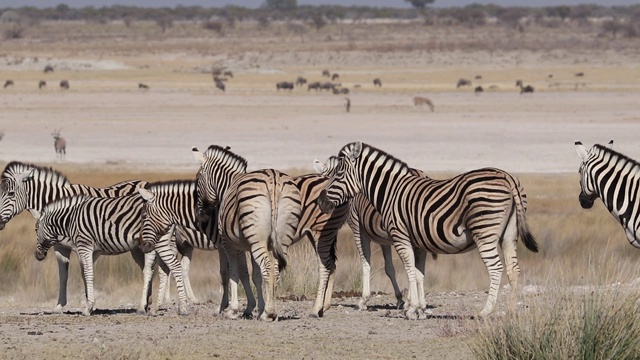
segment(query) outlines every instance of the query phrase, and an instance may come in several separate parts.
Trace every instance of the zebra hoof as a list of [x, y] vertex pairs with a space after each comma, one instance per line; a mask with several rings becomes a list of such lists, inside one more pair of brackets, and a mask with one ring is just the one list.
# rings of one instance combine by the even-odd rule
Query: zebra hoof
[[401, 310], [404, 309], [405, 305], [405, 303], [402, 299], [398, 299], [397, 304], [397, 310]]
[[61, 314], [63, 313], [63, 306], [59, 304], [57, 305], [52, 309], [52, 313]]
[[406, 310], [405, 315], [406, 319], [409, 320], [417, 320], [418, 318], [418, 312], [417, 308], [413, 307], [410, 307]]
[[233, 320], [238, 319], [239, 315], [238, 315], [237, 311], [229, 310], [225, 310], [224, 312], [224, 316], [228, 319], [229, 319]]
[[364, 299], [360, 299], [357, 305], [357, 309], [361, 311], [366, 311], [367, 309], [366, 300]]
[[189, 311], [187, 306], [185, 305], [187, 304], [180, 304], [178, 308], [178, 315], [182, 316], [186, 316], [189, 315]]

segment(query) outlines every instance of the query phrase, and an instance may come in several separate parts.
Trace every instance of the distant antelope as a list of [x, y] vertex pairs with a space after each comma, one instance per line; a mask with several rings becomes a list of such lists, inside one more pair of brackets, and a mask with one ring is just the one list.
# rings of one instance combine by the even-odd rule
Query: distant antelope
[[6, 80], [5, 85], [4, 83], [4, 88], [7, 88], [9, 86], [14, 86], [14, 84], [13, 80]]
[[139, 85], [138, 83], [139, 89], [149, 89], [149, 86], [143, 83], [139, 83]]
[[379, 78], [375, 78], [373, 81], [374, 88], [376, 86], [381, 87], [382, 85], [381, 80]]
[[434, 108], [435, 108], [433, 103], [429, 98], [416, 96], [416, 97], [413, 98], [414, 106], [419, 106], [426, 105], [430, 107], [431, 112], [434, 112]]
[[339, 78], [339, 74], [335, 73], [331, 75], [331, 80], [334, 81]]
[[61, 137], [60, 133], [61, 129], [54, 129], [54, 131], [50, 134], [53, 136], [54, 140], [54, 148], [57, 156], [61, 156], [59, 157], [62, 158], [66, 157], [66, 141], [65, 139]]
[[44, 73], [46, 73], [53, 72], [54, 70], [53, 66], [49, 65], [46, 65], [44, 68]]
[[[347, 112], [351, 111], [351, 99], [345, 96], [344, 101], [344, 110]], [[0, 139], [2, 138], [1, 136]]]
[[323, 70], [322, 72], [322, 76], [331, 77], [331, 75], [329, 71], [330, 70]]
[[41, 89], [45, 87], [46, 87], [46, 81], [42, 80], [40, 80], [38, 86], [39, 89]]
[[65, 89], [68, 90], [69, 88], [69, 82], [66, 80], [62, 80], [60, 83], [60, 87], [61, 89]]
[[574, 75], [577, 77], [583, 77], [585, 75], [584, 72], [579, 72]]
[[226, 88], [225, 85], [222, 81], [221, 81], [215, 81], [215, 84], [216, 88], [217, 88], [223, 91], [224, 93]]
[[456, 88], [458, 88], [462, 86], [471, 86], [472, 84], [471, 80], [466, 79], [462, 78], [460, 78], [457, 83]]
[[475, 86], [474, 92], [476, 96], [483, 92], [484, 90], [482, 86], [477, 86], [476, 88]]
[[527, 93], [532, 93], [534, 92], [534, 88], [530, 85], [523, 86], [523, 84], [522, 80], [517, 80], [516, 85], [517, 86], [519, 86], [521, 90], [520, 94]]

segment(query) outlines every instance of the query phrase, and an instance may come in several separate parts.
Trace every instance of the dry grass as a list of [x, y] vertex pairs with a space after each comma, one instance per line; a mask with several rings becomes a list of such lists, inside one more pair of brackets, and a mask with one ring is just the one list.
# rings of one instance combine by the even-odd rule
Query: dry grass
[[[577, 175], [527, 175], [520, 176], [529, 198], [528, 218], [530, 226], [540, 245], [541, 253], [534, 254], [521, 247], [519, 256], [522, 272], [520, 284], [548, 285], [560, 282], [573, 285], [594, 284], [606, 284], [631, 281], [638, 272], [638, 254], [628, 244], [620, 227], [601, 205], [589, 211], [580, 209], [577, 199], [579, 188]], [[35, 246], [34, 221], [27, 212], [13, 219], [0, 234], [0, 291], [20, 302], [53, 304], [57, 295], [58, 277], [55, 258], [51, 255], [41, 264], [32, 257]], [[440, 256], [437, 261], [428, 261], [426, 287], [429, 292], [487, 290], [488, 277], [484, 266], [475, 249], [468, 254]], [[142, 275], [128, 255], [99, 258], [96, 267], [96, 286], [99, 304], [133, 304], [137, 301]], [[304, 241], [290, 248], [291, 264], [283, 275], [279, 295], [315, 296], [318, 262], [308, 242]], [[346, 228], [339, 233], [335, 291], [361, 290], [361, 270], [350, 230]], [[195, 251], [191, 275], [196, 295], [202, 300], [219, 300], [218, 262], [216, 253]], [[151, 181], [175, 178], [189, 178], [190, 174], [139, 173], [87, 171], [73, 166], [59, 168], [73, 181], [100, 186], [127, 179], [138, 178]], [[391, 292], [391, 287], [384, 273], [383, 261], [378, 247], [374, 245], [372, 264], [372, 291]], [[77, 259], [72, 256], [69, 292], [71, 304], [79, 304], [83, 291]], [[393, 256], [401, 287], [406, 287], [407, 283], [401, 261]]]

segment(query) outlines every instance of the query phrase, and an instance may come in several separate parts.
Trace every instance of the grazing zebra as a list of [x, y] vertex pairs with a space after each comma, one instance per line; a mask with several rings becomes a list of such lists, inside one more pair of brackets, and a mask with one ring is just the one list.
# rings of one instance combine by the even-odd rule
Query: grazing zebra
[[640, 249], [640, 211], [637, 205], [637, 197], [639, 185], [640, 163], [612, 149], [613, 141], [609, 142], [608, 146], [597, 144], [587, 151], [582, 142], [578, 141], [574, 143], [576, 151], [582, 162], [579, 169], [581, 190], [579, 196], [579, 201], [583, 209], [590, 209], [598, 197], [623, 228], [629, 243], [635, 247]]
[[433, 103], [429, 98], [416, 96], [416, 97], [413, 98], [414, 106], [419, 106], [426, 105], [430, 107], [431, 112], [434, 112], [435, 107]]
[[[139, 194], [108, 198], [82, 195], [68, 197], [49, 203], [41, 210], [31, 210], [36, 219], [37, 247], [35, 253], [36, 259], [40, 261], [44, 259], [48, 250], [52, 246], [63, 244], [74, 249], [80, 261], [84, 280], [86, 301], [83, 315], [91, 315], [95, 301], [93, 290], [93, 264], [100, 255], [115, 255], [128, 252], [139, 247], [140, 225], [140, 211], [143, 201]], [[155, 262], [155, 252], [145, 255], [146, 268], [151, 268]], [[147, 304], [145, 300], [138, 311], [144, 311]], [[150, 276], [145, 268], [145, 281]], [[151, 294], [142, 294], [146, 301], [146, 296]], [[180, 281], [178, 286], [183, 285]]]
[[[137, 188], [145, 201], [142, 213], [142, 242], [141, 247], [143, 251], [148, 252], [154, 249], [173, 273], [184, 277], [185, 285], [189, 282], [188, 267], [182, 266], [186, 271], [184, 275], [173, 270], [180, 269], [176, 258], [176, 239], [186, 243], [189, 247], [210, 251], [217, 250], [220, 245], [217, 220], [218, 209], [214, 209], [205, 228], [201, 232], [201, 227], [196, 216], [196, 181], [191, 181], [179, 180], [175, 181], [160, 182], [148, 184], [145, 188]], [[238, 259], [241, 269], [243, 283], [248, 301], [244, 316], [249, 316], [255, 307], [255, 299], [252, 293], [248, 278], [246, 259], [243, 252]], [[218, 313], [222, 311], [228, 306], [228, 261], [224, 252], [219, 250], [220, 264], [220, 272], [223, 292], [223, 296]], [[176, 228], [178, 236], [171, 238], [163, 236], [166, 230], [172, 226]], [[189, 230], [193, 236], [180, 236], [181, 230]], [[184, 299], [184, 293], [179, 296]]]
[[60, 83], [60, 88], [63, 89], [68, 90], [70, 87], [69, 82], [66, 80], [62, 80]]
[[503, 267], [498, 250], [501, 245], [511, 289], [511, 304], [515, 305], [517, 298], [517, 281], [519, 270], [516, 253], [517, 237], [521, 237], [529, 250], [537, 252], [537, 244], [526, 223], [526, 196], [518, 180], [502, 170], [488, 168], [471, 171], [447, 180], [435, 180], [413, 175], [406, 163], [372, 146], [357, 142], [348, 144], [340, 151], [341, 159], [331, 180], [319, 198], [322, 211], [331, 212], [335, 206], [342, 204], [361, 192], [382, 216], [384, 224], [403, 263], [409, 279], [409, 305], [406, 309], [406, 317], [415, 320], [426, 306], [424, 298], [418, 296], [417, 282], [422, 276], [416, 274], [414, 248], [434, 253], [453, 254], [465, 252], [477, 247], [489, 273], [490, 281], [489, 295], [484, 308], [478, 315], [485, 317], [493, 311], [497, 298]]
[[6, 88], [10, 86], [14, 86], [14, 84], [13, 80], [6, 80], [6, 82], [4, 84], [4, 88]]
[[[6, 165], [0, 178], [0, 230], [2, 230], [11, 219], [26, 209], [33, 213], [42, 208], [47, 204], [63, 198], [76, 195], [85, 194], [96, 197], [116, 197], [136, 193], [138, 187], [144, 186], [147, 182], [136, 180], [121, 182], [105, 188], [96, 188], [78, 184], [73, 184], [62, 174], [52, 169], [25, 163], [13, 161]], [[72, 248], [69, 244], [61, 243], [54, 246], [58, 265], [59, 281], [59, 291], [58, 302], [53, 311], [60, 312], [67, 303], [67, 287], [69, 260]], [[134, 260], [144, 272], [146, 281], [151, 281], [152, 269], [144, 268], [145, 262], [145, 257], [141, 250], [135, 249], [130, 252]], [[139, 311], [145, 311], [151, 288], [145, 288]]]
[[275, 304], [276, 279], [279, 272], [286, 267], [288, 246], [293, 243], [300, 215], [300, 193], [292, 179], [287, 175], [272, 169], [260, 170], [246, 173], [247, 163], [245, 159], [220, 146], [211, 145], [205, 153], [200, 153], [196, 148], [192, 149], [195, 160], [201, 165], [197, 175], [197, 206], [199, 217], [205, 217], [211, 206], [219, 205], [219, 222], [220, 232], [223, 237], [222, 246], [230, 261], [231, 292], [230, 311], [233, 316], [238, 310], [237, 287], [237, 255], [243, 251], [251, 251], [252, 260], [260, 266], [262, 280], [265, 284], [264, 307], [259, 303], [260, 319], [277, 319]]
[[39, 89], [41, 89], [45, 87], [46, 87], [46, 81], [42, 80], [40, 80], [38, 86]]
[[375, 78], [373, 81], [374, 88], [376, 86], [381, 87], [382, 85], [382, 83], [380, 79], [379, 78]]
[[[375, 209], [371, 203], [362, 193], [358, 193], [349, 203], [349, 213], [347, 222], [353, 233], [355, 244], [359, 254], [362, 268], [362, 296], [358, 303], [358, 309], [367, 310], [367, 303], [371, 296], [370, 283], [371, 278], [370, 273], [371, 241], [380, 245], [385, 265], [385, 273], [390, 280], [397, 300], [397, 308], [401, 309], [404, 305], [403, 296], [396, 279], [395, 268], [393, 264], [391, 249], [392, 241], [390, 236], [386, 230], [381, 216]], [[332, 155], [325, 164], [317, 160], [314, 161], [314, 167], [317, 172], [329, 177], [333, 176], [340, 159]], [[426, 260], [424, 252], [419, 252], [417, 259], [419, 268], [424, 269], [422, 262]], [[413, 174], [429, 179], [425, 173], [416, 169], [411, 169]], [[418, 293], [424, 294], [423, 282], [418, 281]], [[437, 258], [436, 254], [432, 254], [434, 260]]]
[[66, 157], [66, 141], [63, 137], [62, 138], [60, 133], [61, 129], [54, 129], [54, 131], [50, 134], [53, 136], [54, 140], [54, 147], [57, 157], [58, 155], [61, 159], [65, 157]]

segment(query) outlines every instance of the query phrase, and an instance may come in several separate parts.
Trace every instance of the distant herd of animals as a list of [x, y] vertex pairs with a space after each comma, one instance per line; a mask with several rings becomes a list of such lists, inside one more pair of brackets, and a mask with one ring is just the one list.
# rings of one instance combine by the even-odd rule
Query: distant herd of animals
[[[527, 224], [527, 196], [518, 179], [507, 172], [494, 168], [477, 169], [443, 180], [437, 180], [379, 148], [358, 141], [347, 144], [325, 162], [313, 161], [317, 173], [293, 177], [275, 169], [247, 171], [247, 160], [227, 147], [212, 145], [204, 152], [192, 147], [192, 156], [200, 166], [194, 179], [149, 183], [143, 180], [129, 180], [102, 189], [72, 183], [61, 173], [53, 169], [16, 161], [7, 164], [0, 178], [0, 231], [21, 211], [29, 210], [36, 219], [35, 259], [44, 260], [50, 247], [54, 248], [59, 267], [60, 289], [55, 311], [61, 311], [67, 304], [67, 283], [69, 259], [73, 250], [79, 257], [86, 289], [83, 313], [88, 316], [94, 311], [93, 263], [99, 256], [129, 253], [143, 272], [144, 278], [138, 312], [154, 314], [166, 298], [170, 274], [175, 278], [178, 291], [178, 314], [188, 314], [188, 301], [197, 302], [189, 280], [189, 268], [194, 249], [218, 251], [223, 292], [218, 311], [229, 318], [252, 317], [256, 302], [250, 283], [245, 254], [249, 253], [253, 266], [252, 280], [257, 292], [258, 319], [278, 319], [275, 305], [277, 281], [289, 262], [289, 247], [305, 238], [313, 244], [317, 261], [319, 276], [318, 292], [309, 316], [320, 317], [330, 309], [335, 270], [337, 232], [346, 222], [352, 230], [362, 263], [363, 291], [357, 307], [364, 310], [370, 297], [370, 241], [380, 244], [385, 261], [385, 271], [393, 286], [398, 306], [408, 319], [424, 318], [428, 312], [424, 286], [426, 255], [463, 253], [477, 248], [489, 274], [490, 284], [486, 303], [478, 315], [484, 318], [494, 311], [504, 268], [511, 286], [509, 304], [514, 308], [517, 301], [519, 268], [516, 252], [519, 239], [529, 251], [538, 252], [538, 245]], [[613, 150], [613, 142], [586, 149], [581, 142], [575, 142], [575, 151], [581, 159], [579, 204], [587, 210], [599, 198], [624, 229], [630, 244], [640, 248], [640, 207], [636, 206], [640, 163]], [[409, 296], [404, 299], [396, 280], [391, 255], [392, 247], [399, 254], [409, 280]], [[152, 274], [159, 259], [161, 265], [159, 291], [154, 306], [150, 307]], [[247, 293], [247, 306], [241, 314], [237, 292], [239, 281]], [[58, 129], [54, 134], [57, 152], [59, 135]]]

